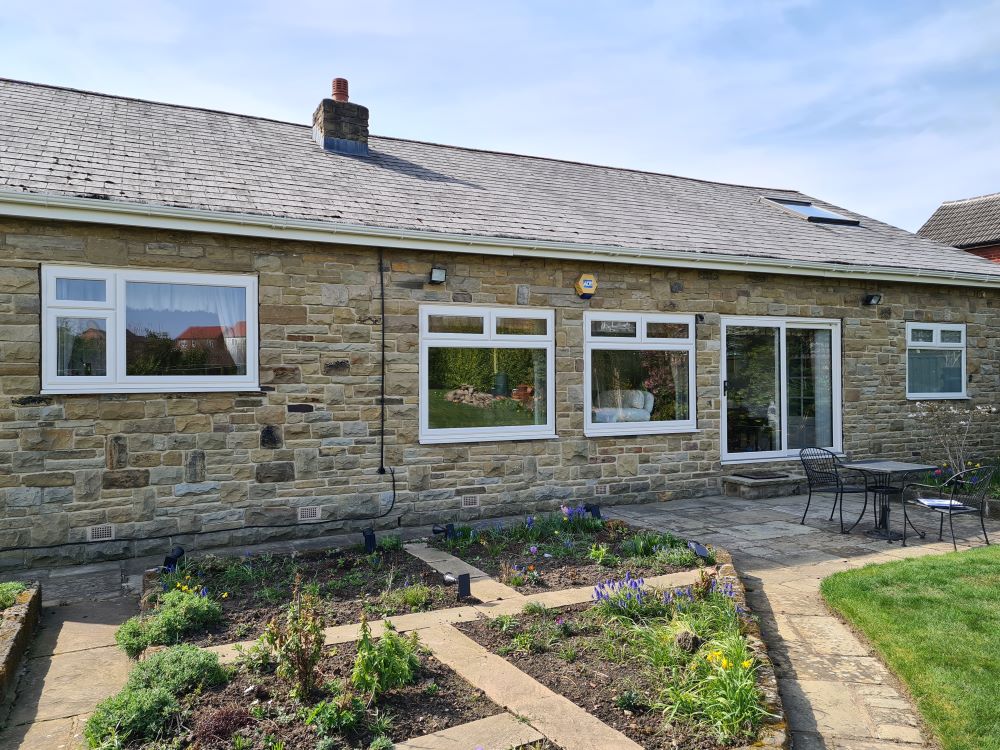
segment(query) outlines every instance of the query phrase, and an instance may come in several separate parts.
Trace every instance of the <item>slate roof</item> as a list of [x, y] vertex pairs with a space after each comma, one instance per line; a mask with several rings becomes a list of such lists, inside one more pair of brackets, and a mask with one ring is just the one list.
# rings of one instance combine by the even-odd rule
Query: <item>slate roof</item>
[[[1000, 266], [792, 190], [741, 186], [639, 171], [373, 136], [368, 158], [326, 152], [313, 141], [310, 126], [253, 117], [0, 79], [0, 191], [13, 191], [159, 205], [367, 226], [486, 237], [587, 244], [635, 250], [635, 255], [680, 252], [775, 259], [792, 263], [807, 261], [913, 270], [946, 270], [1000, 277]], [[813, 224], [761, 199], [763, 195], [806, 200], [861, 221], [859, 227]]]
[[944, 202], [918, 231], [918, 235], [952, 246], [963, 248], [1000, 244], [1000, 193]]

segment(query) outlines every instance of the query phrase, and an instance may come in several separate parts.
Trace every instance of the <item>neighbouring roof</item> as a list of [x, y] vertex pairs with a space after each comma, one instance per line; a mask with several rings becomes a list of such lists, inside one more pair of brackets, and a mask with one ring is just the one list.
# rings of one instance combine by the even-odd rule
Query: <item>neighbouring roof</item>
[[[639, 171], [373, 136], [367, 158], [326, 152], [313, 141], [310, 126], [0, 79], [0, 191], [93, 198], [95, 207], [106, 201], [319, 221], [324, 223], [504, 239], [622, 248], [621, 256], [646, 257], [683, 253], [766, 259], [789, 263], [822, 263], [864, 268], [890, 268], [909, 275], [942, 270], [1000, 278], [1000, 266], [792, 190], [741, 186]], [[804, 201], [860, 221], [860, 227], [812, 223], [762, 198], [767, 196]]]
[[963, 248], [1000, 244], [1000, 192], [988, 195], [944, 202], [918, 231], [918, 235], [952, 246]]

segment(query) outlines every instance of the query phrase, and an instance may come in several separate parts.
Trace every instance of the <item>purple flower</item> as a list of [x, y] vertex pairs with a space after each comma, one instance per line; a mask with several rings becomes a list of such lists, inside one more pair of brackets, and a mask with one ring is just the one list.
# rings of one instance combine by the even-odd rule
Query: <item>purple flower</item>
[[533, 555], [537, 555], [538, 551], [538, 547], [533, 545], [529, 548], [529, 552]]

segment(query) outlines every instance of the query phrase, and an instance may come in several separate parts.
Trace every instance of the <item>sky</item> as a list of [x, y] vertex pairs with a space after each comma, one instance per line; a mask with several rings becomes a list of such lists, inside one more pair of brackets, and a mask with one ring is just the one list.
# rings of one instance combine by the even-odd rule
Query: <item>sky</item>
[[774, 188], [793, 188], [914, 232], [942, 201], [1000, 191], [1000, 0], [906, 0], [854, 1], [762, 0], [631, 2], [368, 0], [115, 1], [3, 0], [0, 18], [0, 76], [306, 123], [336, 75], [350, 79], [351, 100], [369, 106], [374, 134], [574, 160]]

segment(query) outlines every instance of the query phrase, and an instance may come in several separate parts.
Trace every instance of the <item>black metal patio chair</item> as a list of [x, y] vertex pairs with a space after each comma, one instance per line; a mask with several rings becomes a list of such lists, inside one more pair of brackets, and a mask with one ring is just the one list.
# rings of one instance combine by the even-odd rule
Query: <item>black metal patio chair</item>
[[[834, 502], [829, 518], [832, 522], [835, 513], [839, 510], [841, 533], [847, 533], [853, 529], [864, 515], [868, 502], [868, 489], [866, 485], [845, 483], [842, 476], [837, 456], [829, 450], [816, 447], [800, 449], [800, 459], [805, 472], [808, 484], [808, 499], [800, 524], [804, 524], [811, 502], [813, 494], [828, 493], [834, 494]], [[860, 494], [864, 496], [864, 505], [857, 520], [845, 531], [843, 517], [843, 498], [844, 494]]]
[[[988, 496], [993, 477], [997, 470], [995, 464], [960, 471], [939, 486], [911, 482], [904, 487], [903, 501], [904, 519], [902, 544], [906, 545], [906, 528], [908, 523], [912, 527], [907, 514], [907, 504], [922, 507], [940, 515], [939, 532], [939, 541], [943, 540], [943, 526], [946, 516], [949, 522], [954, 549], [958, 550], [953, 520], [956, 515], [979, 514], [981, 527], [986, 544], [990, 544], [985, 525]], [[911, 491], [915, 494], [907, 502], [906, 491]], [[925, 538], [925, 533], [917, 531], [920, 538]]]

